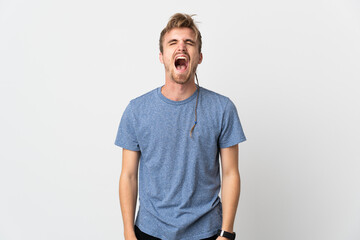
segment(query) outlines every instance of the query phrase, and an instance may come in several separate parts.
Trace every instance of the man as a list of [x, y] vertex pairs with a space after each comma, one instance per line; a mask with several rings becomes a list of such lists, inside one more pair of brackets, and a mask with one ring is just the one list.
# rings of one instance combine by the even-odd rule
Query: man
[[[125, 240], [150, 240], [154, 239], [171, 240], [185, 240], [214, 239], [223, 240], [234, 239], [233, 227], [240, 191], [240, 178], [238, 168], [238, 143], [246, 140], [235, 106], [230, 99], [195, 84], [196, 70], [203, 58], [201, 51], [201, 35], [191, 16], [179, 13], [172, 16], [160, 36], [160, 61], [165, 66], [165, 84], [141, 96], [130, 101], [121, 119], [115, 144], [123, 148], [123, 159], [119, 187], [120, 202], [123, 219]], [[134, 224], [138, 185], [138, 167], [139, 163], [139, 210]], [[220, 190], [219, 154], [221, 155], [222, 173], [222, 187], [221, 200], [218, 195]]]

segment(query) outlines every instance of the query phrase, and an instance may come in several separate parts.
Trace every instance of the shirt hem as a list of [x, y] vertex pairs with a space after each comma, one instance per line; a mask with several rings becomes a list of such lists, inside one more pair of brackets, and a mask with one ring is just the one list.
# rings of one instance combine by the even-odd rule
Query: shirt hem
[[[189, 240], [200, 239], [209, 238], [216, 234], [217, 234], [218, 229], [214, 230], [203, 233], [193, 236], [185, 238], [181, 238], [181, 240]], [[160, 235], [158, 235], [151, 233], [144, 228], [143, 225], [139, 224], [135, 224], [140, 230], [149, 235], [154, 237], [159, 238], [162, 240], [166, 240], [166, 238], [164, 236]]]
[[146, 227], [142, 227], [144, 226], [138, 223], [136, 224], [135, 224], [141, 231], [149, 235], [154, 237], [159, 238], [162, 240], [163, 240], [167, 239], [165, 237], [161, 235], [157, 235], [152, 233], [148, 231], [147, 231]]

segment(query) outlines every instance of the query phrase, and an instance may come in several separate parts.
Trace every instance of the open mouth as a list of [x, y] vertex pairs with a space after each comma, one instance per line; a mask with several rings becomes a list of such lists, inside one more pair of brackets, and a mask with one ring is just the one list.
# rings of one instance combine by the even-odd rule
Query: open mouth
[[188, 61], [187, 57], [183, 56], [178, 56], [177, 58], [176, 56], [175, 63], [175, 68], [180, 71], [185, 71], [187, 69], [188, 65]]

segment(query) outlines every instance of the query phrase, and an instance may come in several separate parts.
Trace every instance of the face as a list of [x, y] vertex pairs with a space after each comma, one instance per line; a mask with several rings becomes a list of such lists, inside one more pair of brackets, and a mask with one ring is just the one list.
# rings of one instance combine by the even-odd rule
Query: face
[[193, 79], [198, 64], [200, 64], [202, 60], [202, 55], [199, 51], [199, 44], [196, 40], [194, 31], [189, 28], [175, 28], [165, 34], [163, 40], [163, 53], [159, 54], [160, 61], [164, 64], [165, 68], [166, 77], [179, 84], [183, 84], [187, 83], [191, 79]]

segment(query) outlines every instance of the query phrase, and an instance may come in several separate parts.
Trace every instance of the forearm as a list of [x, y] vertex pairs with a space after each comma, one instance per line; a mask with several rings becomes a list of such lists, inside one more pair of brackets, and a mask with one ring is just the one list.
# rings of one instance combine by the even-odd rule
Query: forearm
[[136, 206], [137, 196], [137, 177], [131, 176], [127, 176], [122, 174], [120, 177], [119, 187], [119, 191], [121, 210], [123, 219], [124, 229], [124, 235], [126, 240], [129, 239], [135, 239], [134, 224]]
[[229, 232], [233, 232], [233, 229], [236, 212], [239, 200], [240, 194], [240, 176], [238, 170], [233, 172], [226, 175], [223, 175], [222, 180], [222, 186], [221, 193], [222, 203], [223, 215], [222, 230], [228, 231]]

